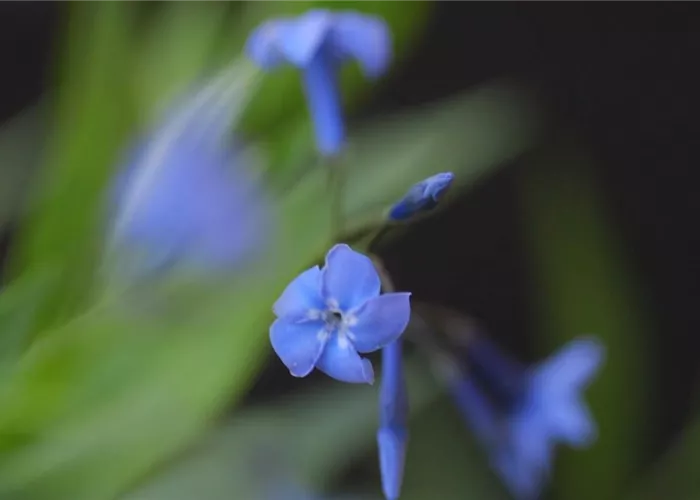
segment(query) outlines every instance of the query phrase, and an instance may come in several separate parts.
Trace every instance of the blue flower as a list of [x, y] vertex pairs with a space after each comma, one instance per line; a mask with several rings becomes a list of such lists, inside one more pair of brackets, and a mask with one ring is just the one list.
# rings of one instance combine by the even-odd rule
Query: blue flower
[[233, 112], [240, 95], [225, 86], [222, 81], [215, 81], [188, 94], [166, 113], [160, 124], [146, 134], [132, 151], [116, 177], [112, 193], [112, 220], [111, 243], [116, 254], [122, 254], [125, 248], [133, 258], [131, 264], [136, 266], [136, 272], [151, 271], [176, 263], [206, 270], [228, 269], [255, 255], [266, 240], [271, 221], [263, 195], [250, 170], [249, 161], [242, 153], [240, 146], [228, 144], [226, 138]]
[[371, 260], [344, 244], [337, 244], [327, 253], [323, 270], [315, 266], [303, 272], [289, 284], [272, 308], [277, 318], [270, 328], [270, 339], [274, 350], [295, 377], [305, 377], [315, 367], [332, 377], [342, 381], [354, 383], [373, 383], [374, 375], [371, 363], [358, 354], [376, 351], [393, 342], [402, 334], [410, 318], [410, 293], [388, 293], [380, 295], [380, 278]]
[[390, 209], [389, 214], [390, 219], [396, 221], [406, 220], [420, 212], [431, 210], [436, 207], [439, 201], [449, 188], [454, 178], [454, 174], [450, 172], [445, 172], [434, 175], [412, 186], [405, 196]]
[[451, 389], [455, 401], [488, 451], [493, 466], [516, 497], [530, 499], [538, 495], [550, 472], [553, 448], [559, 442], [582, 448], [592, 443], [597, 435], [595, 425], [580, 395], [598, 370], [603, 358], [604, 348], [595, 339], [580, 339], [573, 341], [557, 354], [531, 369], [522, 369], [483, 339], [477, 339], [469, 349], [469, 376], [453, 380]]
[[291, 64], [302, 70], [305, 91], [315, 129], [318, 150], [325, 155], [334, 155], [338, 153], [345, 139], [345, 129], [337, 80], [337, 72], [344, 61], [353, 58], [357, 60], [368, 79], [380, 76], [388, 66], [391, 55], [390, 36], [386, 24], [378, 18], [353, 12], [333, 12], [317, 9], [296, 18], [288, 18], [269, 21], [258, 27], [249, 37], [246, 48], [247, 55], [263, 69], [273, 69], [285, 63]]
[[403, 477], [408, 437], [408, 398], [402, 363], [402, 340], [398, 339], [387, 346], [382, 351], [382, 377], [380, 395], [380, 423], [377, 438], [379, 452], [380, 470], [384, 495], [387, 500], [395, 500], [399, 498]]

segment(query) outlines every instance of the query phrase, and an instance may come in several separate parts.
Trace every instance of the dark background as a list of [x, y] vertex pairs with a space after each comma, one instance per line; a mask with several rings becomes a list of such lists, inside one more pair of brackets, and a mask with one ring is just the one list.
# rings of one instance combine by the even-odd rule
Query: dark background
[[[437, 99], [496, 77], [512, 77], [532, 88], [546, 105], [553, 123], [577, 135], [594, 161], [595, 175], [602, 184], [612, 222], [630, 262], [653, 305], [655, 386], [651, 388], [656, 434], [647, 460], [660, 453], [686, 420], [695, 391], [700, 327], [696, 306], [700, 293], [700, 238], [695, 226], [700, 202], [695, 195], [697, 189], [699, 90], [698, 55], [700, 51], [700, 34], [692, 29], [697, 23], [700, 8], [690, 3], [491, 3], [447, 2], [438, 4], [422, 44], [377, 95], [365, 112], [373, 114]], [[391, 269], [398, 274], [398, 281], [422, 298], [437, 300], [469, 312], [488, 323], [490, 332], [522, 357], [528, 360], [528, 338], [532, 330], [528, 301], [524, 251], [519, 230], [515, 194], [518, 179], [508, 167], [490, 178], [445, 214], [430, 220], [397, 246], [387, 249]], [[50, 83], [55, 44], [64, 17], [61, 3], [0, 3], [0, 120], [4, 121], [35, 101]], [[256, 390], [260, 395], [294, 382], [277, 364], [260, 378]], [[432, 256], [431, 266], [420, 265]], [[3, 248], [11, 235], [2, 236]]]

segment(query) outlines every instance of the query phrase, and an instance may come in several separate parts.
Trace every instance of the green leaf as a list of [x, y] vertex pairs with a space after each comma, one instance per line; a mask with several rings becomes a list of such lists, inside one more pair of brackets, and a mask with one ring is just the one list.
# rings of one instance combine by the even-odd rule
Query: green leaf
[[634, 486], [629, 494], [624, 497], [633, 500], [652, 500], [660, 498], [671, 498], [675, 500], [693, 500], [698, 498], [700, 494], [700, 478], [697, 472], [697, 466], [700, 449], [700, 421], [696, 420], [685, 429], [667, 452], [654, 464], [649, 472]]
[[[211, 500], [228, 500], [233, 496], [249, 499], [266, 498], [263, 492], [289, 481], [293, 484], [314, 484], [317, 491], [332, 482], [343, 468], [375, 446], [377, 419], [378, 388], [329, 382], [324, 388], [295, 397], [287, 397], [276, 403], [238, 414], [225, 426], [213, 432], [189, 455], [128, 496], [126, 500], [182, 500], [201, 497]], [[406, 364], [412, 414], [420, 413], [438, 396], [437, 388], [423, 368], [410, 359]], [[264, 471], [259, 469], [259, 461], [265, 464]]]
[[51, 282], [45, 273], [37, 275], [25, 275], [21, 278], [5, 286], [0, 294], [0, 370], [4, 370], [17, 360], [30, 343], [31, 335], [34, 331], [36, 310], [43, 300]]
[[636, 467], [645, 432], [640, 414], [644, 412], [645, 380], [645, 339], [649, 338], [644, 300], [625, 260], [624, 252], [611, 227], [603, 198], [580, 151], [556, 149], [542, 158], [544, 166], [527, 170], [520, 183], [523, 219], [534, 273], [532, 295], [538, 312], [540, 353], [544, 357], [579, 335], [591, 334], [600, 338], [606, 346], [608, 361], [585, 394], [600, 430], [600, 438], [588, 452], [563, 451], [557, 464], [558, 472], [555, 487], [560, 496], [574, 500], [593, 497], [619, 498]]
[[205, 429], [210, 419], [228, 403], [236, 400], [244, 391], [270, 343], [265, 332], [271, 318], [270, 305], [287, 282], [308, 263], [309, 256], [318, 254], [329, 244], [328, 203], [323, 185], [306, 182], [278, 205], [280, 229], [275, 242], [260, 263], [239, 277], [231, 289], [220, 289], [178, 314], [160, 315], [127, 297], [103, 303], [34, 343], [0, 387], [0, 497], [60, 500], [99, 500], [112, 498], [158, 464], [185, 447]]
[[73, 315], [89, 301], [98, 247], [98, 223], [101, 215], [100, 198], [114, 158], [125, 137], [130, 118], [130, 111], [124, 81], [131, 53], [132, 21], [129, 4], [118, 2], [72, 4], [74, 14], [68, 27], [70, 35], [68, 52], [71, 57], [64, 57], [56, 105], [57, 118], [53, 124], [45, 165], [37, 182], [38, 188], [32, 200], [31, 211], [20, 235], [13, 262], [13, 274], [46, 270], [57, 275], [55, 285], [37, 311], [37, 328], [52, 326]]
[[[235, 28], [228, 23], [228, 13], [237, 3], [221, 2], [175, 2], [157, 5], [158, 14], [149, 25], [139, 46], [134, 74], [135, 96], [137, 100], [136, 107], [145, 118], [150, 118], [154, 111], [162, 111], [162, 106], [167, 105], [194, 81], [210, 69], [221, 33]], [[228, 47], [225, 64], [230, 63], [235, 52], [232, 47]]]
[[467, 424], [460, 417], [449, 399], [444, 397], [431, 407], [431, 411], [422, 413], [413, 423], [411, 439], [401, 500], [423, 500], [429, 498], [438, 498], [442, 500], [460, 500], [467, 498], [490, 500], [507, 500], [509, 497], [489, 468], [483, 451], [467, 431]]

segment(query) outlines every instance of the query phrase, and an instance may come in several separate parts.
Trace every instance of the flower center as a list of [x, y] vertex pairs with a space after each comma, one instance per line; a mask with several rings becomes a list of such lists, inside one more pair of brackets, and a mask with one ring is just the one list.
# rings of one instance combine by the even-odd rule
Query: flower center
[[343, 325], [344, 321], [343, 315], [341, 311], [333, 309], [330, 309], [323, 312], [323, 318], [329, 329], [335, 329], [339, 328]]

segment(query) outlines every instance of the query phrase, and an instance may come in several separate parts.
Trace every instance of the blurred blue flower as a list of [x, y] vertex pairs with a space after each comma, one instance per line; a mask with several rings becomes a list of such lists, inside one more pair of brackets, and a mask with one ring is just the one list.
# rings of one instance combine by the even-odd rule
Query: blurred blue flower
[[315, 266], [303, 272], [289, 284], [273, 307], [277, 318], [270, 328], [270, 339], [274, 350], [295, 377], [305, 377], [315, 367], [332, 377], [342, 381], [354, 383], [373, 383], [374, 375], [371, 363], [357, 354], [376, 351], [396, 340], [404, 332], [410, 317], [410, 293], [387, 293], [380, 296], [380, 278], [371, 260], [344, 244], [337, 244], [327, 252], [324, 269]]
[[449, 188], [454, 178], [454, 174], [450, 172], [445, 172], [434, 175], [412, 186], [405, 196], [390, 209], [389, 214], [390, 219], [396, 221], [406, 220], [420, 212], [431, 210], [436, 207], [439, 201]]
[[268, 236], [270, 217], [264, 195], [251, 172], [248, 158], [243, 155], [240, 145], [233, 145], [227, 139], [233, 109], [239, 97], [219, 81], [215, 80], [184, 97], [166, 113], [160, 124], [146, 134], [118, 172], [112, 191], [112, 226], [111, 243], [119, 255], [126, 249], [133, 258], [131, 263], [138, 273], [153, 271], [174, 263], [185, 264], [198, 269], [221, 271], [237, 265], [258, 252]]
[[387, 346], [382, 351], [382, 375], [380, 395], [380, 424], [377, 436], [382, 483], [384, 494], [387, 500], [399, 499], [403, 477], [408, 437], [408, 398], [402, 363], [402, 340], [398, 339]]
[[455, 379], [451, 389], [455, 401], [488, 451], [493, 466], [516, 498], [536, 498], [550, 473], [553, 448], [559, 442], [582, 448], [592, 443], [597, 435], [595, 425], [580, 395], [602, 364], [604, 348], [598, 341], [588, 338], [574, 340], [558, 353], [531, 369], [521, 368], [480, 337], [469, 348], [469, 376]]
[[368, 78], [378, 77], [384, 72], [391, 58], [391, 47], [389, 31], [384, 21], [379, 18], [353, 12], [332, 12], [316, 8], [296, 18], [284, 18], [266, 22], [257, 28], [247, 40], [246, 51], [251, 59], [264, 69], [273, 69], [285, 63], [291, 64], [302, 70], [305, 90], [316, 135], [318, 150], [325, 155], [334, 155], [338, 153], [345, 139], [345, 129], [337, 78], [337, 72], [344, 61], [353, 58], [359, 62], [363, 71]]

